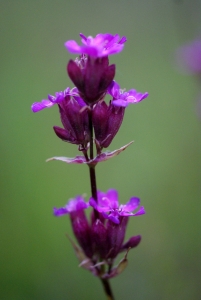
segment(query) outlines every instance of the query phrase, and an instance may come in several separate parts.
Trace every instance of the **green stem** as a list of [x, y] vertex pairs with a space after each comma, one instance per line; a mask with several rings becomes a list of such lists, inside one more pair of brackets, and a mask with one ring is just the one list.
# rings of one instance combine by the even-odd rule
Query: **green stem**
[[[95, 166], [89, 165], [90, 180], [91, 188], [91, 192], [93, 199], [97, 202], [98, 199], [97, 194], [97, 188], [96, 179]], [[90, 109], [89, 114], [89, 120], [90, 138], [90, 144], [89, 155], [91, 161], [94, 157], [93, 150], [93, 131], [92, 116], [92, 112]], [[108, 279], [104, 279], [100, 278], [102, 284], [106, 295], [107, 296], [107, 300], [115, 300], [113, 295], [111, 287], [109, 282]], [[94, 209], [95, 220], [99, 218], [99, 212]]]
[[105, 294], [107, 295], [107, 299], [110, 300], [115, 300], [114, 296], [113, 295], [111, 287], [109, 281], [106, 279], [101, 279], [102, 284], [104, 288]]

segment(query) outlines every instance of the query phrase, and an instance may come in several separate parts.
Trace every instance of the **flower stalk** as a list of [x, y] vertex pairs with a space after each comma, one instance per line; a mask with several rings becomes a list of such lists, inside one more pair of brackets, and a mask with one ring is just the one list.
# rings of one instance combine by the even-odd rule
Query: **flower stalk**
[[[84, 155], [78, 155], [73, 158], [63, 157], [54, 157], [48, 160], [59, 160], [67, 163], [80, 164], [87, 164], [89, 169], [91, 193], [88, 203], [81, 194], [70, 199], [64, 207], [53, 209], [54, 215], [58, 217], [69, 214], [73, 232], [78, 244], [77, 246], [69, 236], [68, 237], [74, 249], [80, 265], [100, 279], [108, 300], [115, 300], [109, 281], [113, 277], [118, 276], [127, 266], [127, 256], [129, 250], [136, 247], [141, 241], [141, 235], [133, 236], [125, 243], [124, 240], [129, 218], [133, 216], [139, 216], [145, 214], [144, 206], [140, 206], [140, 199], [132, 196], [127, 203], [119, 205], [117, 190], [113, 189], [104, 192], [97, 190], [96, 174], [95, 169], [98, 163], [106, 161], [116, 156], [126, 149], [132, 142], [116, 150], [103, 152], [103, 148], [108, 148], [122, 124], [126, 107], [140, 102], [147, 97], [149, 93], [140, 93], [133, 89], [126, 91], [120, 88], [119, 84], [114, 81], [116, 65], [109, 65], [109, 55], [116, 54], [123, 50], [127, 38], [107, 33], [99, 34], [95, 37], [80, 35], [82, 42], [81, 46], [72, 40], [65, 43], [65, 47], [72, 53], [80, 56], [74, 60], [70, 60], [67, 65], [67, 72], [75, 87], [71, 89], [67, 88], [62, 92], [58, 92], [39, 102], [35, 102], [32, 106], [32, 111], [36, 112], [57, 105], [59, 109], [59, 113], [63, 128], [57, 126], [53, 127], [55, 134], [63, 141], [77, 145], [79, 151]], [[117, 257], [120, 252], [125, 252], [124, 256], [115, 267], [114, 264]], [[90, 220], [86, 216], [85, 209], [92, 209]], [[106, 94], [111, 97], [109, 104], [104, 101]], [[93, 154], [96, 147], [96, 155]]]
[[109, 281], [105, 279], [101, 279], [102, 284], [106, 295], [108, 300], [115, 300], [114, 296], [113, 295], [111, 287]]

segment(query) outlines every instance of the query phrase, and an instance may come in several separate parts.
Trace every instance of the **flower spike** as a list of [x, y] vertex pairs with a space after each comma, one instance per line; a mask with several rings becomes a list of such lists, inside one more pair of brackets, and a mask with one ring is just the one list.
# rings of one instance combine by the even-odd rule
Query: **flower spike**
[[[113, 151], [107, 151], [103, 152], [103, 148], [108, 148], [119, 130], [124, 118], [125, 109], [128, 105], [140, 102], [147, 97], [149, 93], [142, 93], [132, 89], [126, 91], [121, 89], [119, 84], [114, 81], [116, 65], [109, 62], [109, 56], [121, 52], [127, 39], [125, 36], [121, 37], [117, 34], [100, 33], [93, 37], [80, 33], [81, 45], [72, 40], [66, 42], [65, 47], [71, 53], [79, 55], [75, 60], [70, 59], [67, 64], [67, 73], [75, 88], [68, 87], [63, 91], [57, 92], [53, 95], [48, 95], [47, 99], [33, 103], [31, 108], [33, 112], [38, 112], [44, 109], [57, 105], [62, 126], [52, 126], [56, 136], [63, 141], [77, 145], [81, 154], [74, 157], [52, 157], [46, 161], [57, 160], [70, 164], [79, 164], [86, 165], [89, 169], [91, 189], [91, 195], [86, 202], [83, 195], [79, 195], [70, 199], [67, 204], [59, 208], [54, 206], [53, 213], [57, 218], [68, 214], [70, 219], [73, 233], [78, 243], [78, 247], [68, 235], [68, 237], [73, 247], [79, 261], [79, 265], [89, 271], [95, 276], [99, 277], [103, 284], [107, 299], [115, 300], [108, 280], [120, 274], [126, 267], [128, 262], [127, 257], [129, 251], [140, 243], [141, 235], [133, 235], [125, 242], [124, 240], [128, 223], [130, 217], [144, 215], [146, 210], [140, 204], [139, 197], [133, 197], [125, 204], [119, 204], [117, 190], [113, 189], [103, 192], [97, 189], [95, 168], [98, 163], [106, 161], [118, 155], [126, 149], [132, 142]], [[117, 256], [125, 251], [123, 259], [114, 267]], [[104, 98], [109, 94], [111, 98], [109, 104]], [[85, 209], [91, 209], [91, 213], [87, 214]]]

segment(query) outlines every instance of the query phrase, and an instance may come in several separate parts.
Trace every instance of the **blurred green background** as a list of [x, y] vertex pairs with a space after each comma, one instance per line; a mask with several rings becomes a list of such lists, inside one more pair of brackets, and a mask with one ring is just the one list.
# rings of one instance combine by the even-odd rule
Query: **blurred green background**
[[174, 55], [176, 48], [197, 36], [200, 30], [201, 10], [201, 1], [120, 0], [105, 1], [79, 1], [61, 0], [55, 1], [1, 0], [0, 4], [1, 86], [1, 157], [0, 262], [0, 300], [24, 300], [105, 299], [99, 280], [86, 271], [78, 268], [78, 263], [71, 246], [65, 236], [66, 231], [72, 236], [68, 217], [56, 218], [52, 215], [52, 206], [62, 207], [69, 198], [85, 192], [90, 196], [90, 191], [87, 167], [80, 165], [68, 165], [61, 162], [44, 163], [46, 159], [53, 156], [73, 156], [78, 154], [76, 146], [64, 143], [57, 138], [52, 129], [53, 124], [60, 126], [59, 114], [56, 107], [35, 114], [29, 109], [32, 103], [46, 98], [48, 93], [63, 90], [68, 86], [73, 86], [66, 74], [66, 65], [69, 59], [75, 57], [67, 52], [63, 45], [66, 40], [73, 39], [79, 40], [79, 32], [93, 36], [101, 32], [117, 33], [127, 36], [128, 40], [122, 53], [111, 57], [111, 62], [117, 65], [116, 79], [122, 87], [127, 89], [134, 88], [143, 92], [148, 91], [151, 96], [139, 104], [127, 108], [124, 123], [109, 149], [113, 150], [135, 139], [135, 143], [119, 156], [105, 163], [98, 165], [97, 172], [98, 188], [104, 191], [111, 187], [119, 190], [121, 204], [125, 203], [132, 195], [139, 196], [148, 214], [130, 220], [127, 237], [140, 233], [143, 237], [140, 246], [129, 253], [129, 265], [125, 272], [111, 282], [117, 300], [123, 299], [148, 300], [160, 299], [187, 300], [201, 299], [201, 256], [200, 217], [201, 203], [200, 174], [201, 124], [196, 112], [196, 98], [200, 88], [195, 77], [181, 75], [175, 66]]

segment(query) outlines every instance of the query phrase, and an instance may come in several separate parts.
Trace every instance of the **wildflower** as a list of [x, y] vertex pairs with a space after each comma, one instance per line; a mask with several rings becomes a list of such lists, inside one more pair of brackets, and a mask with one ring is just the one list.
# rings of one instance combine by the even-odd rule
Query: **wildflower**
[[68, 88], [67, 87], [63, 93], [63, 91], [55, 93], [55, 96], [51, 95], [48, 95], [48, 99], [45, 99], [40, 102], [36, 102], [32, 104], [31, 108], [33, 112], [37, 112], [44, 109], [44, 108], [48, 108], [56, 104], [58, 104], [64, 100], [66, 98], [70, 97], [71, 93], [73, 96], [73, 90], [71, 91], [69, 87]]
[[102, 251], [102, 255], [106, 255], [107, 258], [113, 259], [117, 256], [120, 251], [124, 250], [128, 247], [134, 247], [139, 244], [141, 238], [134, 241], [130, 240], [126, 245], [123, 245], [126, 229], [128, 222], [130, 216], [136, 216], [141, 215], [145, 213], [144, 207], [141, 206], [139, 210], [135, 213], [132, 213], [132, 211], [137, 209], [140, 203], [140, 199], [136, 197], [132, 197], [128, 203], [124, 205], [119, 206], [118, 201], [118, 191], [111, 189], [105, 193], [98, 191], [98, 200], [97, 202], [91, 197], [88, 203], [103, 216], [107, 220], [105, 223], [100, 221], [95, 224], [98, 226], [99, 230], [96, 230], [98, 238], [95, 239], [100, 242], [100, 239], [105, 240], [104, 245], [101, 249], [101, 245], [98, 241], [98, 245]]
[[68, 88], [63, 92], [58, 92], [54, 94], [56, 96], [48, 95], [48, 100], [42, 100], [42, 102], [37, 102], [32, 105], [32, 109], [35, 113], [45, 108], [50, 107], [56, 104], [58, 104], [60, 115], [61, 121], [64, 127], [65, 128], [61, 128], [55, 125], [53, 128], [57, 136], [64, 141], [74, 144], [79, 145], [80, 150], [87, 148], [87, 144], [89, 141], [89, 133], [88, 116], [87, 112], [85, 108], [86, 104], [80, 97], [76, 88], [72, 89]]
[[[73, 199], [70, 199], [67, 205], [61, 208], [54, 208], [54, 215], [59, 217], [69, 213], [73, 230], [78, 242], [85, 254], [87, 258], [92, 260], [94, 264], [98, 263], [100, 258], [103, 259], [110, 260], [109, 264], [112, 264], [117, 255], [121, 252], [137, 246], [141, 240], [141, 236], [132, 236], [127, 242], [123, 244], [127, 225], [130, 216], [137, 216], [145, 213], [144, 207], [140, 207], [139, 211], [133, 214], [131, 211], [136, 209], [139, 205], [140, 201], [139, 198], [133, 197], [130, 200], [126, 205], [118, 205], [118, 191], [110, 189], [105, 193], [98, 190], [98, 205], [91, 196], [89, 202], [85, 202], [83, 196], [78, 196]], [[88, 222], [84, 212], [90, 206], [97, 210], [98, 214], [92, 213], [90, 222]]]
[[108, 93], [113, 97], [112, 102], [113, 105], [120, 107], [126, 107], [130, 104], [134, 104], [139, 102], [148, 97], [148, 93], [142, 93], [138, 92], [134, 89], [132, 89], [126, 92], [127, 91], [122, 90], [117, 82], [113, 81], [109, 87], [108, 89]]
[[97, 34], [95, 38], [91, 36], [86, 37], [84, 34], [80, 33], [81, 40], [83, 45], [79, 46], [76, 41], [72, 40], [66, 42], [65, 45], [68, 51], [74, 54], [86, 54], [94, 58], [107, 56], [113, 54], [119, 53], [122, 50], [127, 39], [123, 35], [122, 39], [118, 34], [113, 35], [108, 33], [102, 34]]
[[107, 148], [110, 144], [117, 133], [122, 123], [124, 115], [125, 109], [129, 104], [137, 103], [148, 97], [148, 93], [140, 93], [133, 89], [126, 92], [120, 89], [120, 85], [113, 80], [108, 89], [107, 93], [113, 96], [108, 106], [105, 101], [99, 101], [94, 107], [92, 113], [92, 118], [95, 134], [97, 148]]
[[66, 48], [72, 53], [77, 54], [81, 54], [80, 59], [76, 58], [76, 61], [70, 60], [67, 66], [67, 70], [68, 74], [72, 81], [78, 89], [80, 95], [83, 99], [88, 105], [92, 105], [96, 103], [102, 99], [105, 95], [109, 86], [114, 78], [115, 74], [115, 65], [109, 65], [108, 55], [119, 53], [123, 48], [126, 41], [126, 37], [120, 38], [119, 34], [113, 35], [108, 33], [104, 34], [98, 34], [95, 38], [91, 37], [92, 36], [87, 37], [80, 33], [82, 40], [83, 46], [79, 46], [76, 42], [72, 40], [65, 43]]
[[[87, 203], [83, 197], [79, 195], [69, 200], [65, 206], [60, 208], [54, 208], [54, 216], [59, 217], [69, 214], [73, 232], [78, 242], [78, 246], [69, 238], [78, 258], [81, 266], [91, 271], [93, 275], [98, 276], [103, 283], [108, 299], [114, 299], [111, 290], [108, 279], [119, 275], [125, 268], [127, 264], [127, 256], [130, 249], [136, 247], [141, 241], [140, 235], [130, 237], [128, 241], [124, 242], [125, 235], [129, 217], [141, 215], [145, 213], [144, 207], [140, 206], [140, 199], [136, 197], [131, 197], [127, 204], [119, 205], [118, 200], [118, 192], [112, 188], [105, 193], [97, 190], [95, 168], [98, 163], [105, 161], [116, 156], [127, 148], [132, 142], [114, 151], [102, 152], [102, 149], [108, 147], [117, 133], [122, 123], [126, 106], [137, 103], [148, 97], [148, 93], [140, 93], [133, 89], [127, 91], [120, 89], [119, 84], [114, 81], [115, 71], [115, 64], [110, 65], [108, 56], [119, 53], [124, 47], [127, 37], [105, 33], [93, 37], [80, 34], [82, 45], [78, 45], [74, 40], [66, 41], [65, 46], [71, 53], [80, 55], [74, 60], [70, 60], [67, 65], [67, 73], [75, 86], [73, 89], [67, 88], [63, 91], [55, 93], [55, 96], [48, 95], [48, 99], [33, 103], [31, 111], [36, 112], [53, 106], [57, 104], [63, 128], [57, 126], [53, 127], [55, 133], [61, 140], [78, 145], [78, 149], [83, 152], [83, 156], [79, 155], [72, 158], [66, 157], [54, 157], [48, 160], [59, 160], [71, 164], [86, 164], [89, 169], [92, 196]], [[126, 252], [117, 266], [113, 267], [114, 262], [119, 253]], [[86, 216], [85, 209], [93, 208], [89, 220]], [[104, 99], [108, 93], [112, 97], [108, 105]], [[96, 153], [94, 156], [94, 143], [96, 147]]]
[[143, 208], [142, 205], [136, 213], [132, 213], [132, 211], [137, 209], [139, 207], [140, 203], [140, 199], [136, 197], [132, 197], [127, 204], [119, 206], [118, 201], [118, 194], [117, 190], [111, 189], [105, 193], [98, 191], [98, 198], [97, 202], [91, 197], [89, 201], [90, 205], [104, 216], [104, 218], [108, 219], [117, 224], [121, 223], [120, 222], [120, 217], [136, 216], [140, 215], [145, 214], [144, 206]]

